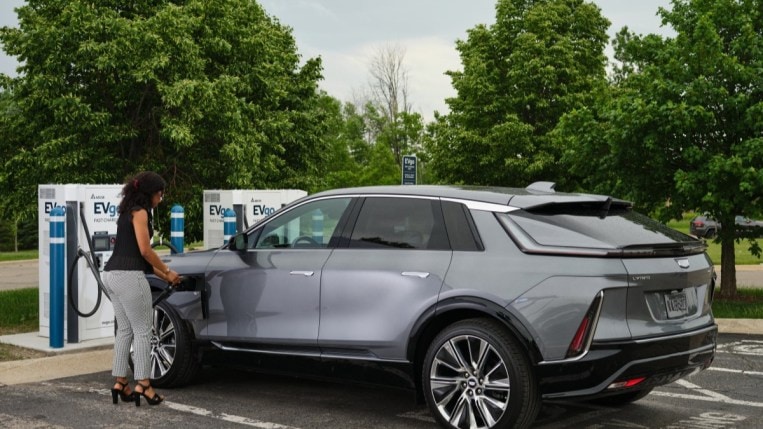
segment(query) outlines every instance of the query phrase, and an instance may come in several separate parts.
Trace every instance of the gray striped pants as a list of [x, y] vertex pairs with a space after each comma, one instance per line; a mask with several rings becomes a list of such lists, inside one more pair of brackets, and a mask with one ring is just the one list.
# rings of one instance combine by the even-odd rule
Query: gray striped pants
[[134, 376], [136, 380], [150, 379], [151, 330], [153, 318], [152, 297], [149, 284], [142, 271], [106, 271], [101, 274], [103, 282], [109, 293], [117, 321], [117, 329], [114, 350], [112, 375], [116, 377], [126, 377], [128, 372], [130, 345], [134, 346]]

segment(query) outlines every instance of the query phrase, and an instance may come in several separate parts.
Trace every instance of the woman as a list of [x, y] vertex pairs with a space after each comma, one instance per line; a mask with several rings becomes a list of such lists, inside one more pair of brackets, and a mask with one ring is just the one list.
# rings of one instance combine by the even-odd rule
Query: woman
[[[117, 396], [126, 402], [133, 400], [138, 407], [142, 395], [150, 405], [160, 404], [164, 398], [158, 395], [150, 385], [150, 340], [153, 314], [151, 289], [144, 274], [152, 272], [172, 285], [177, 284], [179, 280], [178, 273], [170, 269], [153, 250], [150, 241], [153, 233], [152, 210], [162, 201], [166, 183], [160, 175], [147, 171], [138, 174], [123, 186], [122, 199], [118, 208], [117, 235], [113, 253], [104, 269], [103, 280], [113, 305], [118, 327], [115, 342], [112, 374], [117, 378], [111, 391], [113, 402], [117, 404]], [[131, 392], [127, 378], [129, 354], [131, 343], [134, 347], [134, 377], [137, 384]]]

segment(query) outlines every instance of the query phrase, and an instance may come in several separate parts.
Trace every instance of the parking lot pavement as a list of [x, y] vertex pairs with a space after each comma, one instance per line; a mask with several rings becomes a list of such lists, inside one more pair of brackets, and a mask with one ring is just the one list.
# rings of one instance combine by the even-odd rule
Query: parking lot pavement
[[[109, 371], [105, 371], [48, 381], [0, 387], [0, 427], [112, 427], [117, 422], [140, 422], [147, 427], [165, 427], [169, 426], [230, 428], [245, 427], [280, 429], [366, 428], [371, 429], [433, 429], [437, 427], [425, 406], [416, 403], [410, 392], [359, 384], [224, 368], [206, 367], [191, 385], [174, 389], [157, 389], [168, 398], [163, 404], [153, 407], [124, 404], [112, 405], [109, 389], [112, 381]], [[721, 334], [715, 362], [708, 370], [659, 388], [643, 399], [627, 406], [613, 407], [584, 402], [546, 401], [532, 429], [606, 429], [625, 428], [648, 429], [759, 429], [763, 427], [763, 399], [760, 395], [760, 385], [763, 381], [763, 336]]]

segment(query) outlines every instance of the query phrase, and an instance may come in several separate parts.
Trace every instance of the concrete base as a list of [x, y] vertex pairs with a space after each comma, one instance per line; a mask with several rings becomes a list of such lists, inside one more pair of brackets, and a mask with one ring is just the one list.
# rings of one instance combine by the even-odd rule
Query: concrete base
[[3, 343], [25, 348], [44, 352], [50, 355], [54, 355], [79, 352], [87, 350], [109, 349], [113, 348], [114, 340], [113, 336], [103, 338], [84, 341], [77, 343], [70, 343], [66, 342], [62, 348], [54, 348], [50, 347], [50, 339], [47, 337], [42, 337], [36, 332], [24, 333], [4, 336], [0, 336], [0, 343]]

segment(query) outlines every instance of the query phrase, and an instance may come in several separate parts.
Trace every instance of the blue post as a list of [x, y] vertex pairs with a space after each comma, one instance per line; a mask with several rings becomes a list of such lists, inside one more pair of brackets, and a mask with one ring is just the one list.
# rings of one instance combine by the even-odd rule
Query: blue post
[[50, 213], [50, 281], [49, 344], [50, 348], [63, 348], [64, 326], [64, 281], [66, 269], [65, 258], [65, 211], [64, 207], [57, 206], [52, 209]]
[[235, 211], [229, 208], [224, 211], [224, 244], [229, 242], [230, 239], [235, 235], [236, 231], [236, 218]]
[[[171, 224], [170, 241], [174, 248], [177, 249], [177, 253], [184, 253], [184, 208], [176, 203], [171, 210]], [[172, 254], [176, 253], [173, 249]]]

